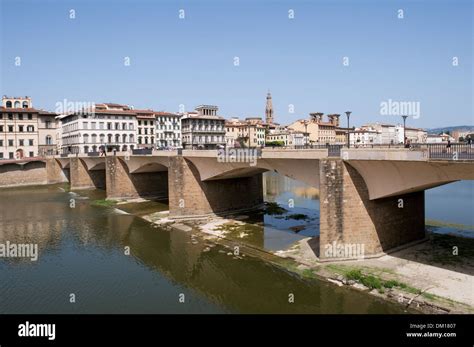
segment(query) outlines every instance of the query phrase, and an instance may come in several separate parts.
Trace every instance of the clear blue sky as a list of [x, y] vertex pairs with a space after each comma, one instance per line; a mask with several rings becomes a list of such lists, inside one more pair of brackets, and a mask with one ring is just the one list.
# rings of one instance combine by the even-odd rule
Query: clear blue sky
[[[263, 116], [267, 89], [272, 92], [277, 122], [284, 124], [305, 116], [310, 112], [339, 113], [350, 110], [354, 113], [350, 122], [356, 125], [372, 121], [398, 123], [400, 116], [380, 116], [380, 103], [387, 100], [421, 102], [421, 118], [408, 120], [408, 125], [426, 127], [473, 124], [473, 5], [471, 0], [426, 1], [337, 1], [201, 1], [43, 1], [1, 0], [1, 95], [31, 95], [35, 107], [54, 110], [55, 103], [62, 100], [94, 102], [115, 102], [159, 110], [176, 111], [181, 103], [189, 110], [200, 104], [217, 104], [224, 117]], [[295, 10], [295, 19], [288, 19], [288, 9]], [[453, 68], [452, 57], [459, 57], [459, 66]], [[76, 19], [69, 19], [69, 9], [75, 9]], [[404, 9], [404, 19], [398, 19], [397, 9]], [[124, 66], [124, 57], [131, 57], [131, 66]], [[349, 57], [349, 67], [342, 64], [344, 56]], [[187, 17], [183, 20], [178, 17], [181, 8]], [[21, 66], [15, 66], [15, 57], [21, 57]], [[234, 57], [239, 57], [241, 66], [234, 66]], [[289, 113], [288, 104], [294, 104], [295, 112]]]

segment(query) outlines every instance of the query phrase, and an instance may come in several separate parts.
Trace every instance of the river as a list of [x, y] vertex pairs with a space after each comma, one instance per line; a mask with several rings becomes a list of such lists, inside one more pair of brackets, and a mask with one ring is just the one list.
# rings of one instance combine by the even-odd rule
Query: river
[[[104, 191], [83, 191], [77, 195], [67, 192], [62, 185], [6, 189], [0, 190], [0, 243], [37, 243], [39, 250], [38, 261], [22, 258], [0, 258], [0, 313], [404, 313], [403, 307], [348, 288], [340, 288], [322, 281], [302, 278], [257, 258], [248, 256], [240, 259], [227, 255], [225, 247], [218, 245], [203, 253], [202, 241], [198, 245], [191, 243], [189, 233], [163, 230], [134, 215], [122, 213], [115, 208], [96, 206], [90, 202], [104, 198]], [[303, 223], [299, 220], [265, 213], [261, 239], [264, 247], [273, 250], [283, 248], [302, 237], [311, 236], [317, 233], [319, 203], [316, 191], [299, 183], [277, 175], [265, 174], [266, 200], [290, 206], [291, 214], [304, 215], [304, 228], [296, 232], [290, 228]], [[472, 181], [452, 184], [427, 193], [427, 218], [472, 226]], [[449, 200], [449, 211], [444, 207]]]

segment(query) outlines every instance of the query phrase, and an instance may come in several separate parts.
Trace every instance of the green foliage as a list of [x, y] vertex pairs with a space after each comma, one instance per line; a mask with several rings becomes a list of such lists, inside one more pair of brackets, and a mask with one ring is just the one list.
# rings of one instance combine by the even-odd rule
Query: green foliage
[[269, 147], [275, 146], [276, 147], [281, 147], [285, 145], [285, 142], [280, 140], [278, 141], [272, 141], [266, 142], [266, 144], [265, 145]]
[[100, 200], [96, 200], [91, 203], [91, 205], [96, 206], [107, 207], [111, 207], [116, 205], [117, 203], [118, 202], [114, 200], [102, 199]]

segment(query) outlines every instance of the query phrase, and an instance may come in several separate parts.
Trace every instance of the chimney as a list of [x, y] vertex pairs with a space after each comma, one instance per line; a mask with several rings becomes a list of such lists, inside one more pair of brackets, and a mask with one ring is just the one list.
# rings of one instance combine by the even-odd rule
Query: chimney
[[329, 116], [328, 114], [329, 122], [337, 127], [338, 127], [340, 123], [339, 124], [339, 120], [340, 114], [330, 114]]
[[310, 113], [311, 120], [318, 123], [322, 122], [322, 119], [323, 113], [317, 112], [315, 113]]

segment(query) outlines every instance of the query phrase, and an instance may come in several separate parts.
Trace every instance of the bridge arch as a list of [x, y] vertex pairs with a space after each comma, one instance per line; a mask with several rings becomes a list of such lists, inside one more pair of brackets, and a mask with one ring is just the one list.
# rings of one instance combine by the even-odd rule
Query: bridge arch
[[474, 180], [474, 163], [470, 162], [453, 162], [431, 161], [401, 161], [379, 160], [351, 160], [347, 163], [357, 170], [364, 180], [369, 192], [369, 196], [370, 200], [400, 195], [425, 190], [449, 183], [461, 180]]

